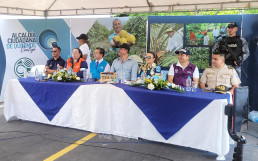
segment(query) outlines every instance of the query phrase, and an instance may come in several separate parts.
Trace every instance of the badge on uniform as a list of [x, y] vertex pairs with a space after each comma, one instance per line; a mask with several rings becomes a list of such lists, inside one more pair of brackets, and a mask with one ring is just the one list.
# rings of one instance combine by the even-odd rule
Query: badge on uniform
[[178, 71], [178, 69], [175, 69], [175, 73], [179, 72]]
[[213, 92], [217, 93], [226, 94], [229, 89], [227, 89], [229, 88], [223, 85], [220, 85], [215, 87], [215, 91]]

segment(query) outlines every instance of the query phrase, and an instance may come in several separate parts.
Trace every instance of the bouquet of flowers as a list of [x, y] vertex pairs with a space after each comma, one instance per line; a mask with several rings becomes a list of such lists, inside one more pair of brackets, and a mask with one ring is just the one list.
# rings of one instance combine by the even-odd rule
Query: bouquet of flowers
[[56, 81], [56, 82], [60, 81], [60, 82], [75, 81], [79, 81], [80, 79], [80, 77], [76, 77], [78, 76], [74, 73], [70, 71], [68, 72], [67, 70], [61, 69], [63, 70], [60, 70], [56, 72], [52, 75], [52, 80]]
[[182, 87], [179, 85], [177, 85], [173, 83], [172, 84], [168, 83], [167, 84], [167, 88], [177, 91], [183, 93], [185, 92], [183, 87]]
[[160, 90], [164, 88], [165, 86], [166, 88], [167, 82], [163, 80], [161, 76], [155, 75], [153, 77], [149, 78], [145, 78], [145, 80], [144, 84], [148, 89], [152, 90], [157, 89], [155, 90]]

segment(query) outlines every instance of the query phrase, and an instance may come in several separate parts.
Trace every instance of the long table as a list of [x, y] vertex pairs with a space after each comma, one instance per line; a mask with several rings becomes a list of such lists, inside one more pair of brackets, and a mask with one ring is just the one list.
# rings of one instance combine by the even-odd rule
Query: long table
[[225, 155], [229, 152], [229, 145], [232, 141], [229, 136], [227, 130], [227, 117], [224, 113], [224, 108], [232, 96], [212, 93], [205, 93], [198, 89], [196, 93], [190, 92], [180, 93], [170, 90], [156, 91], [152, 91], [142, 87], [132, 87], [127, 85], [119, 84], [80, 83], [46, 82], [38, 82], [31, 78], [27, 79], [13, 79], [9, 81], [6, 90], [4, 104], [4, 114], [7, 121], [15, 119], [20, 119], [58, 126], [74, 128], [99, 133], [110, 134], [137, 139], [140, 138], [204, 150], [218, 154], [217, 160], [223, 160]]

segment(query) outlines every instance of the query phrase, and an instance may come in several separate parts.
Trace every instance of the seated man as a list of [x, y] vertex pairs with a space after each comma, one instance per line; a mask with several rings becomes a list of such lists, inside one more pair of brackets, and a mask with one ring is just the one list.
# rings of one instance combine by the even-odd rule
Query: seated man
[[92, 61], [90, 64], [90, 73], [92, 73], [92, 78], [95, 79], [100, 79], [100, 73], [103, 72], [109, 72], [110, 70], [110, 65], [103, 59], [105, 52], [106, 51], [102, 48], [97, 47], [95, 51], [94, 56], [95, 61]]
[[183, 87], [186, 87], [186, 79], [190, 76], [192, 80], [198, 84], [199, 76], [199, 71], [197, 67], [191, 63], [189, 61], [190, 56], [190, 52], [188, 50], [184, 49], [180, 49], [179, 51], [176, 51], [176, 54], [178, 54], [178, 63], [172, 64], [169, 70], [168, 77], [168, 82], [172, 84], [173, 83], [177, 85], [179, 85]]
[[56, 46], [54, 48], [53, 46], [52, 52], [53, 58], [48, 60], [46, 65], [45, 66], [45, 70], [44, 70], [46, 75], [49, 74], [53, 74], [56, 70], [57, 72], [57, 68], [59, 65], [59, 69], [63, 69], [65, 64], [65, 60], [62, 59], [60, 55], [61, 49], [60, 47]]
[[120, 72], [124, 72], [125, 74], [125, 80], [130, 81], [136, 81], [137, 77], [138, 65], [136, 61], [128, 55], [130, 48], [128, 44], [123, 44], [121, 45], [120, 46], [118, 52], [119, 57], [113, 61], [111, 68], [111, 72], [115, 72], [119, 75], [117, 75], [118, 79], [120, 77], [119, 74]]
[[203, 88], [207, 87], [208, 88], [214, 88], [219, 85], [223, 85], [229, 88], [232, 88], [229, 90], [233, 95], [234, 88], [239, 87], [239, 86], [241, 82], [234, 68], [232, 67], [227, 66], [225, 63], [225, 55], [223, 52], [216, 50], [212, 55], [212, 67], [209, 67], [205, 69], [202, 76], [201, 75], [200, 83], [200, 87]]

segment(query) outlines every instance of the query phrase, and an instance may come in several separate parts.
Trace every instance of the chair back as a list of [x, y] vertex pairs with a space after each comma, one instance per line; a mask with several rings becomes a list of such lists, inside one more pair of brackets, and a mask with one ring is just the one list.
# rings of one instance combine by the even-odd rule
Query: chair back
[[235, 131], [238, 132], [242, 129], [241, 128], [242, 123], [248, 119], [249, 107], [249, 90], [248, 86], [240, 86], [242, 87], [235, 88], [234, 93], [234, 106], [236, 111], [235, 116], [235, 121], [234, 123]]

